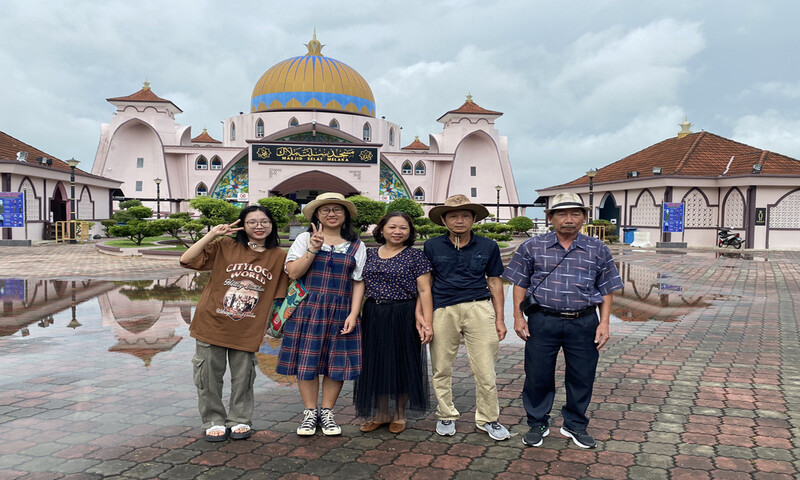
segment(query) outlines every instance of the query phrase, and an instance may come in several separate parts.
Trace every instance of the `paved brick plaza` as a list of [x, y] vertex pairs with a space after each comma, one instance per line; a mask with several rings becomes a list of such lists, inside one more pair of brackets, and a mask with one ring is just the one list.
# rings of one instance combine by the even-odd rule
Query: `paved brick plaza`
[[[501, 420], [514, 434], [507, 442], [494, 442], [473, 426], [474, 393], [465, 355], [460, 353], [454, 380], [455, 405], [464, 413], [453, 438], [435, 435], [433, 416], [409, 422], [409, 429], [396, 437], [384, 429], [368, 434], [360, 434], [351, 404], [352, 385], [347, 383], [337, 408], [337, 419], [343, 426], [342, 437], [299, 438], [294, 433], [301, 411], [299, 393], [283, 379], [268, 377], [269, 366], [262, 364], [256, 387], [255, 435], [249, 440], [210, 444], [201, 439], [190, 361], [194, 347], [184, 323], [169, 333], [175, 346], [153, 356], [120, 354], [116, 350], [126, 332], [118, 332], [92, 309], [97, 302], [89, 299], [75, 307], [81, 327], [67, 329], [68, 315], [55, 315], [48, 329], [29, 325], [30, 334], [7, 333], [0, 342], [0, 478], [210, 478], [359, 479], [363, 478], [444, 479], [795, 479], [800, 471], [800, 347], [796, 306], [800, 301], [800, 252], [748, 253], [719, 256], [713, 251], [639, 251], [615, 249], [626, 290], [615, 302], [611, 341], [602, 354], [591, 412], [590, 431], [600, 443], [595, 451], [579, 449], [553, 429], [540, 448], [525, 448], [520, 441], [526, 428], [520, 395], [523, 377], [521, 341], [512, 337], [502, 343], [498, 374]], [[98, 254], [90, 244], [23, 248], [0, 247], [0, 276], [33, 279], [158, 279], [186, 273], [169, 260], [115, 257]], [[554, 426], [560, 426], [561, 391], [554, 409]], [[14, 320], [4, 314], [0, 324]], [[513, 321], [507, 305], [507, 324]]]

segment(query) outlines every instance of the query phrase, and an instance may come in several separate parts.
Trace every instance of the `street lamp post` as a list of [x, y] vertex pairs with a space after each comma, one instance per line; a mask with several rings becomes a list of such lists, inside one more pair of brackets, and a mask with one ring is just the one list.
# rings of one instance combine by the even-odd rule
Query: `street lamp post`
[[159, 178], [155, 178], [154, 181], [156, 183], [157, 189], [156, 201], [157, 203], [157, 219], [161, 219], [160, 212], [160, 185], [162, 181], [163, 180]]
[[593, 192], [593, 179], [597, 171], [596, 169], [591, 169], [586, 172], [589, 179], [589, 206], [590, 206], [588, 223], [592, 222], [594, 215]]
[[70, 243], [73, 244], [77, 243], [75, 236], [76, 207], [75, 202], [75, 169], [80, 162], [73, 158], [67, 161], [70, 168], [71, 201], [70, 206]]
[[500, 198], [500, 191], [504, 188], [500, 185], [496, 185], [495, 188], [497, 192], [497, 200], [496, 207], [497, 205], [496, 212], [496, 223], [499, 223], [499, 218]]

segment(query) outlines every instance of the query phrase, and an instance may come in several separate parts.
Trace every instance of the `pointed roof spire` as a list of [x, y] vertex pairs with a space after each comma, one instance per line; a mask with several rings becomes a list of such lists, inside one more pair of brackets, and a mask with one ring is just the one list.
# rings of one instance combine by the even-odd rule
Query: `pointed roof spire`
[[678, 138], [683, 138], [691, 134], [690, 128], [692, 124], [688, 121], [688, 116], [685, 116], [685, 121], [678, 125], [681, 126], [681, 131], [677, 134]]
[[305, 45], [308, 49], [307, 56], [323, 56], [321, 53], [321, 49], [325, 46], [319, 42], [316, 37], [316, 30], [314, 27], [313, 38], [309, 43]]

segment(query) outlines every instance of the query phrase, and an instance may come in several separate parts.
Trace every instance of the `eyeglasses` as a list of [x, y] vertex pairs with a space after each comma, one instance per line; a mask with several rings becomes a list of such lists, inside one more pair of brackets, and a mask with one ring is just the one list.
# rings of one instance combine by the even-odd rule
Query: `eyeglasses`
[[266, 220], [256, 221], [249, 221], [245, 222], [246, 225], [251, 228], [255, 228], [257, 226], [265, 227], [271, 225], [271, 221], [267, 219]]
[[323, 216], [327, 216], [331, 213], [333, 213], [337, 215], [341, 215], [344, 213], [344, 209], [341, 207], [335, 207], [331, 208], [326, 207], [318, 209], [318, 213]]

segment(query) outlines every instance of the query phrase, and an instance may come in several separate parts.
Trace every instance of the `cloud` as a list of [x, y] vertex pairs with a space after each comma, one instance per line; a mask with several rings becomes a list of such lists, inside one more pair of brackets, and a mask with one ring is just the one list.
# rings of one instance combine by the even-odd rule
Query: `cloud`
[[734, 124], [732, 139], [756, 147], [789, 156], [796, 159], [800, 159], [800, 137], [798, 133], [800, 129], [800, 116], [791, 116], [773, 109], [769, 109], [758, 115], [747, 115], [738, 119]]
[[800, 82], [790, 83], [792, 82], [774, 81], [757, 84], [756, 89], [765, 95], [770, 95], [792, 99], [800, 99]]

